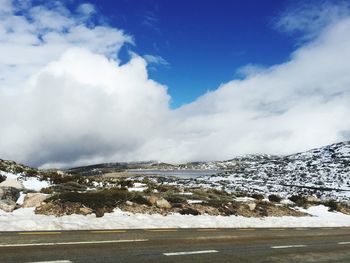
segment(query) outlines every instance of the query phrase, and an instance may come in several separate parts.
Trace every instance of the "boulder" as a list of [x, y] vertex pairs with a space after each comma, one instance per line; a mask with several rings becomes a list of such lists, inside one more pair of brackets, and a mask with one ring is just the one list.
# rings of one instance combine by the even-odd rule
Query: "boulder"
[[10, 187], [18, 189], [22, 189], [24, 188], [22, 182], [12, 179], [8, 179], [0, 183], [0, 187]]
[[87, 207], [81, 207], [79, 210], [79, 214], [85, 215], [92, 214], [93, 211], [91, 211], [93, 210]]
[[252, 211], [256, 208], [256, 203], [252, 203], [254, 202], [250, 203], [247, 204], [251, 212]]
[[319, 202], [320, 200], [320, 199], [314, 196], [310, 196], [308, 197], [307, 198], [307, 202]]
[[148, 199], [148, 203], [151, 205], [156, 205], [156, 203], [158, 200], [158, 198], [157, 197], [152, 195], [152, 197], [151, 195]]
[[125, 204], [129, 206], [133, 206], [134, 204], [134, 203], [130, 201], [126, 201]]
[[12, 187], [0, 187], [0, 199], [5, 200], [10, 200], [16, 202], [20, 195], [20, 190], [16, 188]]
[[6, 212], [11, 212], [15, 209], [16, 205], [16, 202], [12, 200], [4, 199], [6, 200], [0, 200], [0, 209]]
[[23, 201], [22, 207], [27, 208], [32, 207], [36, 207], [40, 206], [42, 202], [48, 198], [50, 196], [40, 193], [29, 193], [25, 195], [24, 202]]
[[160, 200], [159, 198], [156, 202], [156, 206], [159, 208], [163, 208], [167, 209], [171, 208], [171, 205], [166, 199], [162, 198]]

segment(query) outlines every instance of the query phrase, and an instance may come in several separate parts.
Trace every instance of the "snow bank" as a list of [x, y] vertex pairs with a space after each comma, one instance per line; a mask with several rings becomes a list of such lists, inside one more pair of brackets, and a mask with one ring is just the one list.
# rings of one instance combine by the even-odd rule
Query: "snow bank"
[[59, 217], [39, 215], [34, 214], [33, 208], [21, 208], [11, 213], [7, 213], [0, 211], [0, 231], [7, 231], [38, 230], [66, 230], [73, 229], [77, 230], [90, 229], [120, 229], [153, 228], [198, 228], [202, 227], [219, 228], [244, 228], [251, 227], [255, 228], [264, 227], [350, 227], [350, 216], [335, 212], [327, 212], [328, 208], [324, 206], [316, 206], [306, 210], [300, 209], [314, 216], [312, 217], [289, 217], [247, 218], [239, 216], [231, 216], [227, 217], [221, 216], [198, 216], [174, 214], [166, 216], [156, 215], [134, 214], [123, 212], [117, 209], [112, 213], [108, 214], [101, 218], [97, 218], [93, 215], [84, 216], [82, 215], [74, 215]]

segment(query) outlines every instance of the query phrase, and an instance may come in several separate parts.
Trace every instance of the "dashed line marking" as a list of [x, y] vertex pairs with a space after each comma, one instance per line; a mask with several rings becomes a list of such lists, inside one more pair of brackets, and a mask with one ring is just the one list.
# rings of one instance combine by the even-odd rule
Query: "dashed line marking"
[[273, 231], [283, 231], [287, 229], [279, 228], [272, 228], [268, 230]]
[[98, 234], [111, 233], [124, 233], [127, 231], [123, 230], [97, 230], [93, 231], [90, 231], [90, 233]]
[[308, 247], [305, 245], [286, 245], [282, 246], [271, 246], [272, 249], [280, 249], [293, 248], [297, 248]]
[[116, 240], [96, 241], [88, 241], [68, 242], [62, 242], [42, 243], [35, 243], [15, 244], [0, 244], [0, 247], [22, 247], [41, 246], [48, 246], [67, 245], [75, 245], [94, 244], [99, 244], [118, 243], [138, 242], [144, 242], [149, 240], [147, 239], [135, 239], [133, 240]]
[[295, 230], [300, 231], [306, 231], [311, 229], [308, 228], [295, 228]]
[[215, 250], [203, 250], [201, 251], [196, 251], [180, 252], [175, 252], [167, 253], [163, 253], [163, 255], [168, 256], [175, 256], [186, 255], [201, 254], [212, 253], [216, 253], [219, 251]]
[[31, 262], [27, 262], [30, 263], [72, 263], [72, 261], [68, 260], [58, 260], [54, 261], [43, 261]]
[[219, 229], [197, 229], [197, 231], [201, 232], [212, 231], [219, 231]]
[[16, 234], [20, 235], [53, 235], [62, 234], [62, 232], [20, 232]]
[[175, 232], [178, 230], [174, 229], [145, 229], [146, 231], [153, 232]]
[[343, 242], [338, 242], [339, 246], [340, 245], [350, 244], [350, 241], [347, 241]]
[[257, 229], [251, 228], [240, 228], [236, 230], [243, 231], [254, 231]]

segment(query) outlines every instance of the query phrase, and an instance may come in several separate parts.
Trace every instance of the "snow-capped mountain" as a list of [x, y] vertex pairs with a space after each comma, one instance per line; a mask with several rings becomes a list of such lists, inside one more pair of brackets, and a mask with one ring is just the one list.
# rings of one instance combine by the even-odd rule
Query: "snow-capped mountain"
[[232, 159], [233, 160], [202, 163], [197, 163], [196, 167], [203, 169], [222, 169], [226, 171], [216, 175], [199, 177], [192, 183], [231, 190], [264, 193], [278, 193], [284, 196], [295, 194], [312, 194], [323, 199], [330, 198], [341, 200], [350, 200], [350, 142], [342, 142], [304, 152], [286, 156], [260, 155], [249, 155]]

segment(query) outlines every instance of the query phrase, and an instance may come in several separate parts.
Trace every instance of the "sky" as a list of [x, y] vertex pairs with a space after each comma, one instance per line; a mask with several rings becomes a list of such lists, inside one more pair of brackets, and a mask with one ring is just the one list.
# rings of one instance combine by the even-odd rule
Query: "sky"
[[273, 0], [261, 1], [223, 1], [206, 0], [200, 1], [171, 0], [157, 1], [153, 0], [127, 1], [95, 1], [93, 3], [99, 11], [107, 17], [110, 24], [118, 28], [122, 28], [127, 33], [135, 36], [135, 47], [125, 47], [126, 50], [134, 50], [139, 54], [145, 56], [149, 55], [163, 58], [158, 65], [150, 65], [149, 77], [167, 85], [168, 91], [171, 96], [170, 107], [175, 108], [191, 102], [208, 90], [215, 90], [220, 84], [242, 76], [239, 69], [246, 64], [253, 63], [262, 66], [270, 66], [285, 61], [293, 50], [295, 43], [289, 35], [281, 34], [274, 29], [273, 20], [281, 11], [289, 5], [289, 1], [277, 1]]
[[69, 0], [63, 1], [19, 0], [0, 0], [0, 158], [14, 160], [37, 167], [65, 167], [102, 162], [156, 160], [174, 163], [201, 160], [221, 160], [244, 154], [264, 153], [271, 154], [289, 154], [345, 140], [350, 140], [350, 24], [350, 3], [346, 1], [223, 1], [204, 0], [200, 1], [143, 0], [93, 1]]

